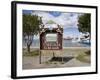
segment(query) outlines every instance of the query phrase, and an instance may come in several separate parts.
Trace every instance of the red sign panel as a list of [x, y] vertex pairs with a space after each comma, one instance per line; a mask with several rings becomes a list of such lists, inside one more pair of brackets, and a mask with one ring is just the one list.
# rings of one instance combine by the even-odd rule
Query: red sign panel
[[63, 37], [62, 39], [63, 33], [63, 29], [61, 28], [53, 28], [52, 30], [48, 28], [43, 28], [42, 30], [41, 28], [40, 35], [40, 49], [43, 50], [58, 50], [62, 49], [62, 41]]

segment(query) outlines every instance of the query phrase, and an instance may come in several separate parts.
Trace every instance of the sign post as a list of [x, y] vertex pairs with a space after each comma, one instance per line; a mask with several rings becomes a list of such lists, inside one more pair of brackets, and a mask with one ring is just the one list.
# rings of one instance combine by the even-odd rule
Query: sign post
[[39, 63], [41, 64], [42, 50], [53, 50], [53, 57], [55, 57], [55, 53], [54, 50], [62, 50], [62, 46], [63, 34], [63, 28], [60, 27], [60, 25], [56, 25], [57, 27], [52, 28], [52, 26], [49, 28], [44, 28], [44, 27], [40, 29], [40, 56]]

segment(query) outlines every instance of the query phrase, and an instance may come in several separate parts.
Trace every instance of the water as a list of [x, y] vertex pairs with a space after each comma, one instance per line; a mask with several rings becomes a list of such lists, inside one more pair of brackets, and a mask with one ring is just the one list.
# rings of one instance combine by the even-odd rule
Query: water
[[85, 43], [81, 42], [73, 42], [70, 40], [63, 40], [63, 47], [90, 47], [90, 44]]
[[[90, 44], [81, 42], [73, 42], [70, 40], [63, 40], [63, 47], [90, 47]], [[38, 39], [36, 40], [34, 40], [32, 44], [32, 47], [39, 47], [40, 45], [40, 43]], [[23, 46], [26, 46], [24, 42]]]

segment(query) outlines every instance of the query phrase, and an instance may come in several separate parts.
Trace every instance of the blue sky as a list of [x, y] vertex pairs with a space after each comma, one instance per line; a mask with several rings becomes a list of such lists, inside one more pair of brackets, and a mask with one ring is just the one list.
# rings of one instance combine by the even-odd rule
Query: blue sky
[[[65, 12], [67, 13], [63, 12], [59, 12], [51, 11], [39, 11], [27, 10], [23, 10], [23, 13], [26, 14], [30, 14], [34, 15], [35, 14], [42, 17], [43, 22], [45, 25], [47, 21], [51, 20], [58, 24], [62, 25], [63, 29], [64, 29], [63, 36], [63, 37], [74, 36], [78, 36], [80, 33], [78, 29], [78, 25], [77, 27], [78, 21], [78, 16], [81, 14], [77, 13]], [[35, 38], [37, 38], [36, 35]]]

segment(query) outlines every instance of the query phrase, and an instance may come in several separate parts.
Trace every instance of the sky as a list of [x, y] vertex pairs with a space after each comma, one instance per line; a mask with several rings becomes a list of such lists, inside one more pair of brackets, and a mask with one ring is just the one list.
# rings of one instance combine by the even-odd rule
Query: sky
[[[80, 35], [80, 32], [79, 32], [77, 24], [78, 24], [78, 16], [81, 14], [79, 13], [64, 12], [59, 12], [55, 11], [57, 12], [53, 11], [39, 11], [27, 10], [23, 10], [23, 13], [26, 14], [37, 15], [42, 17], [43, 24], [45, 24], [50, 20], [54, 21], [55, 23], [61, 25], [62, 26], [64, 31], [63, 32], [63, 37], [65, 38], [70, 36], [72, 37], [75, 36], [73, 37], [77, 36], [76, 37]], [[38, 36], [35, 36], [35, 38], [38, 38]]]

